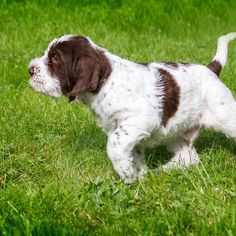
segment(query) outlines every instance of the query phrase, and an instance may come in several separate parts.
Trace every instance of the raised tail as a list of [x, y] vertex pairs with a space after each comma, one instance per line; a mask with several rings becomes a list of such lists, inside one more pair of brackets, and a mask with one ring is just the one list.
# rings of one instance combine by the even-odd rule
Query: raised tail
[[209, 63], [207, 67], [211, 70], [212, 70], [218, 77], [221, 71], [224, 67], [227, 61], [228, 47], [228, 42], [236, 38], [236, 32], [232, 32], [225, 35], [219, 37], [218, 42], [216, 55], [214, 57], [211, 63]]

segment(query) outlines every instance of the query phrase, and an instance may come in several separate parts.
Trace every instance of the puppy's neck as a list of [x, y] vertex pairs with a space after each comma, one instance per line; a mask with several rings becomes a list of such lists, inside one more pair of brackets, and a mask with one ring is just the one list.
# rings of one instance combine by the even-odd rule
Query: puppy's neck
[[115, 70], [126, 67], [126, 68], [129, 67], [135, 66], [136, 68], [137, 64], [137, 63], [130, 61], [129, 60], [113, 54], [108, 51], [107, 52], [106, 50], [105, 55], [108, 59], [111, 65], [113, 71], [114, 70]]

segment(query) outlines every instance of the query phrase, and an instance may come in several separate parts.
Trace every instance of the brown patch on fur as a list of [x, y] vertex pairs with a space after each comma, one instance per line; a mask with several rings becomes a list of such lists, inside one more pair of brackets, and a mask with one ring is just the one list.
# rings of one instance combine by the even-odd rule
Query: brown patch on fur
[[141, 63], [137, 63], [144, 66], [148, 66], [149, 64], [150, 63], [146, 63], [140, 62]]
[[187, 66], [192, 65], [189, 63], [183, 62], [179, 62], [179, 64]]
[[180, 66], [186, 66], [191, 65], [189, 63], [181, 62], [165, 62], [164, 65], [171, 68], [176, 69]]
[[222, 69], [222, 65], [216, 60], [213, 61], [206, 66], [212, 71], [218, 76], [219, 76]]
[[48, 55], [48, 66], [50, 73], [58, 79], [60, 83], [61, 89], [64, 94], [68, 96], [70, 101], [74, 100], [78, 96], [82, 95], [88, 92], [98, 93], [108, 77], [110, 76], [111, 72], [111, 66], [108, 60], [102, 51], [91, 46], [91, 45], [87, 38], [80, 36], [73, 36], [69, 40], [56, 43], [50, 48]]
[[184, 137], [185, 142], [190, 146], [192, 146], [197, 138], [199, 134], [200, 130], [200, 128], [201, 127], [197, 126], [195, 127], [194, 127], [191, 129], [185, 132]]
[[164, 126], [166, 126], [169, 120], [176, 112], [178, 108], [179, 103], [180, 89], [178, 85], [172, 76], [169, 72], [161, 68], [159, 69], [158, 70], [158, 75], [161, 77], [160, 84], [157, 85], [159, 86], [163, 86], [164, 92], [164, 101], [162, 118], [162, 122]]
[[176, 62], [165, 62], [164, 64], [167, 66], [174, 68], [178, 68], [179, 64]]

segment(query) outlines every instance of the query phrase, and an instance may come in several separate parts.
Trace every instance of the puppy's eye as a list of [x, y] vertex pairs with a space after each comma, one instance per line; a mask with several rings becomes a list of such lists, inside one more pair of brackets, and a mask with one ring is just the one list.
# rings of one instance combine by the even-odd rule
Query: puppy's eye
[[57, 62], [58, 61], [58, 57], [56, 53], [53, 53], [51, 57], [52, 62]]

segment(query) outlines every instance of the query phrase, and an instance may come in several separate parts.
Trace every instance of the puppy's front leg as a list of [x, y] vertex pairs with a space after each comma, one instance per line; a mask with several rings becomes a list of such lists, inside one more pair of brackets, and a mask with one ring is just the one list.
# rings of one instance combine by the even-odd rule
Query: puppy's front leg
[[128, 184], [132, 183], [139, 178], [139, 169], [137, 168], [135, 155], [133, 155], [133, 151], [136, 145], [144, 138], [149, 134], [144, 132], [137, 128], [138, 127], [121, 125], [108, 137], [107, 152], [115, 170], [119, 176], [121, 178]]

